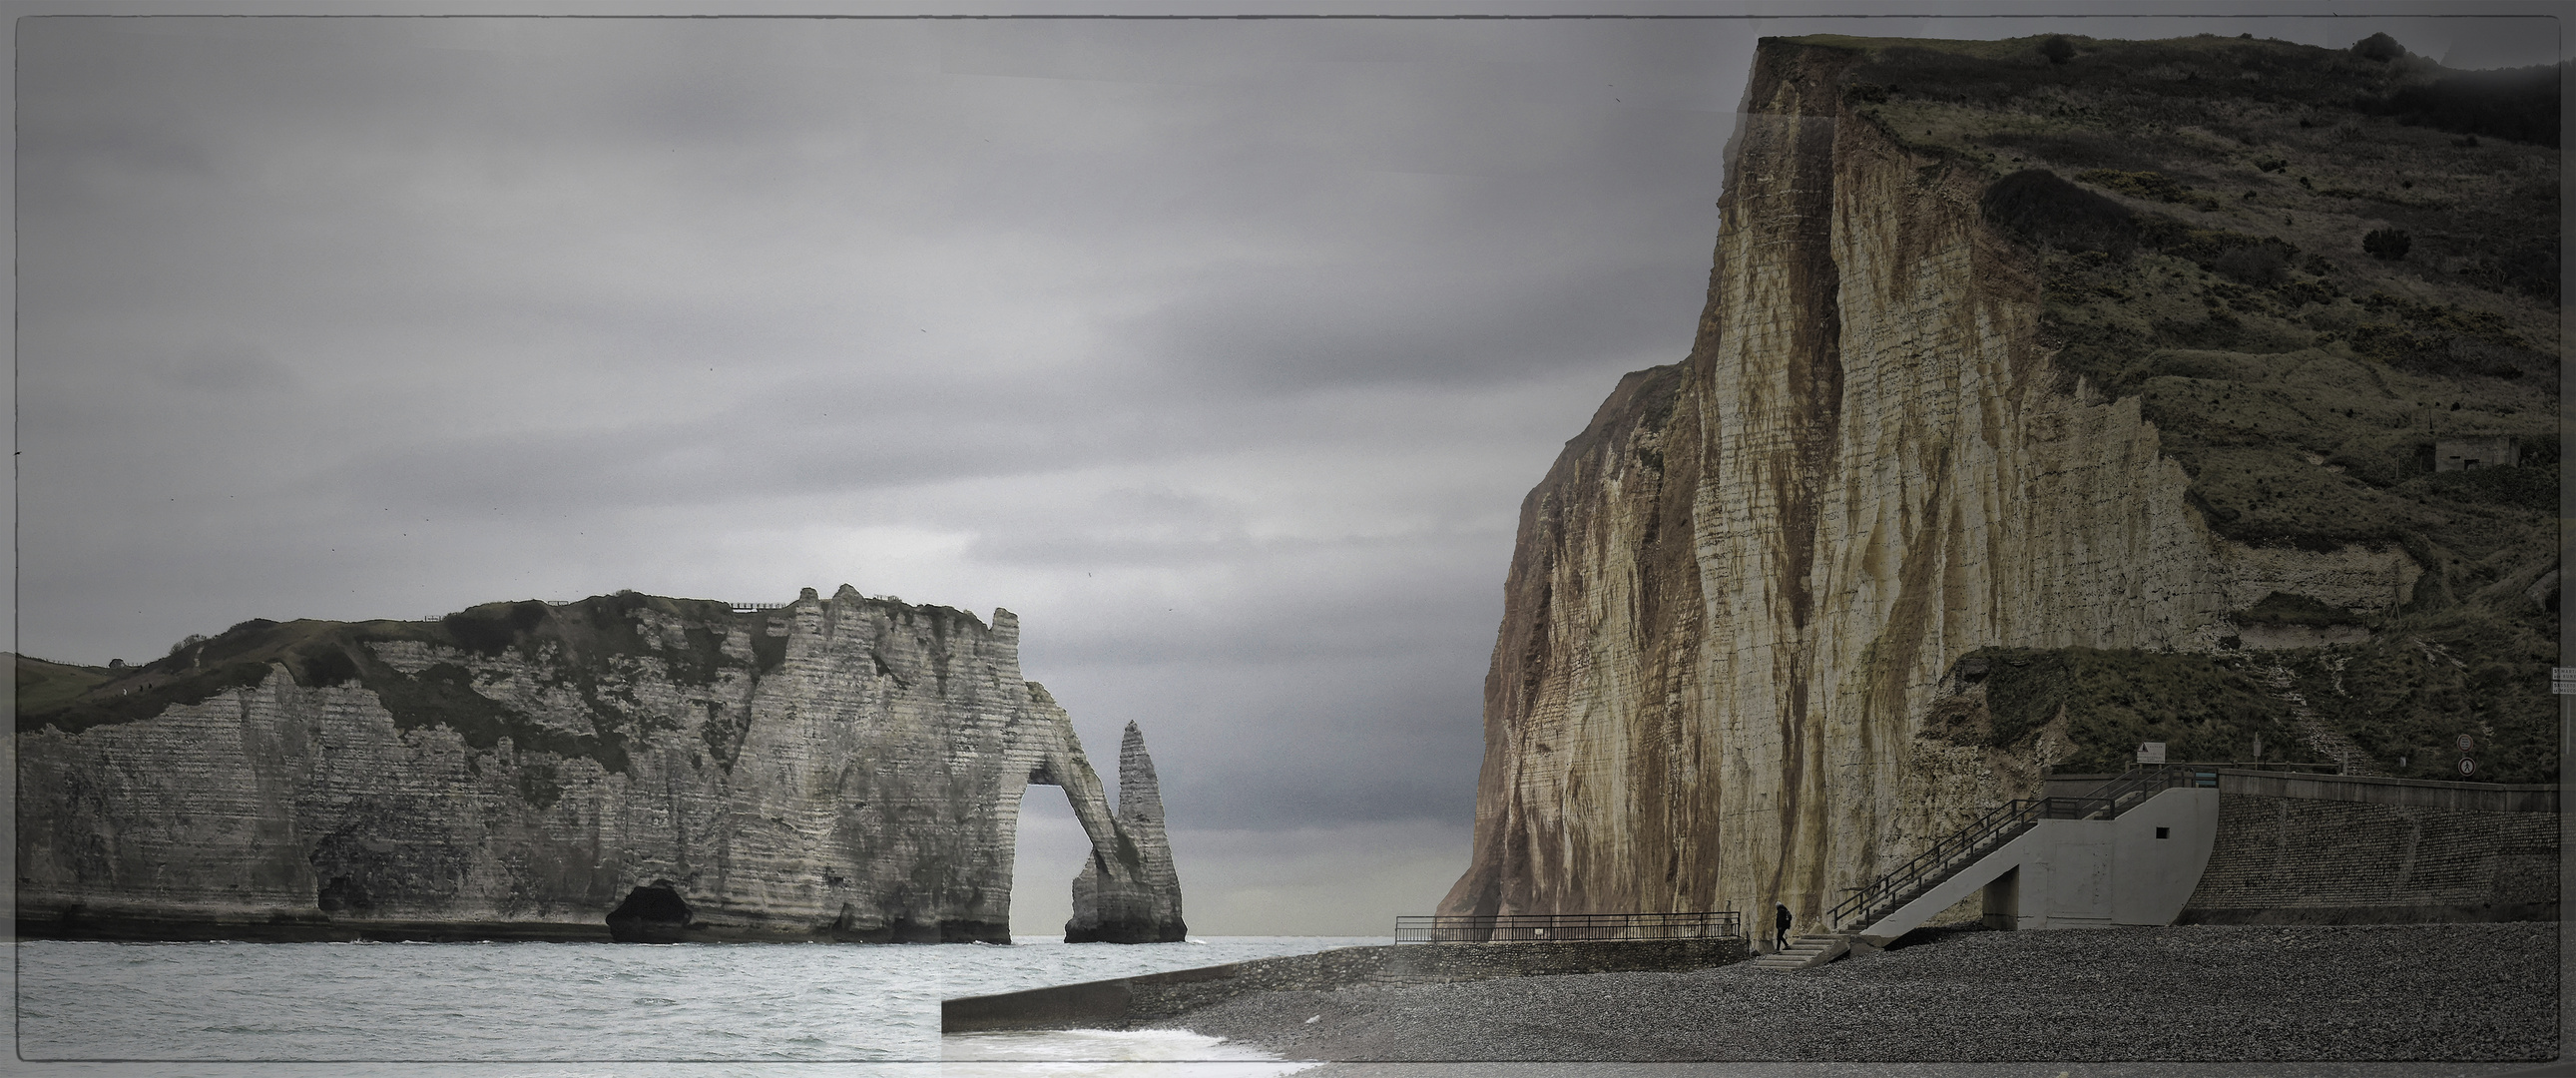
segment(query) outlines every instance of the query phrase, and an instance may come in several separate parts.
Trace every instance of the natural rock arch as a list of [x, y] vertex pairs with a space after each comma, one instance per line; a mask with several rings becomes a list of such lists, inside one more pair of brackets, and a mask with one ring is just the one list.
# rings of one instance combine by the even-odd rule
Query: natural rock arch
[[1178, 940], [1184, 928], [1150, 762], [1132, 724], [1122, 754], [1122, 808], [1114, 813], [1062, 707], [1019, 672], [1017, 617], [996, 609], [989, 625], [962, 610], [863, 596], [849, 586], [771, 608], [623, 593], [566, 603], [494, 603], [419, 622], [248, 621], [186, 653], [118, 672], [63, 705], [19, 716], [19, 930], [33, 936], [138, 931], [162, 938], [597, 938], [605, 917], [638, 887], [664, 886], [686, 912], [682, 939], [1006, 943], [1019, 798], [1033, 777], [1062, 787], [1092, 846], [1069, 936], [1116, 941]]
[[[1121, 742], [1119, 800], [1113, 813], [1103, 797], [1100, 780], [1071, 738], [1069, 720], [1063, 728], [1063, 743], [1046, 745], [1046, 755], [1032, 766], [1022, 787], [1000, 792], [1015, 818], [1027, 785], [1054, 785], [1062, 789], [1091, 846], [1089, 855], [1072, 885], [1072, 915], [1065, 926], [1066, 942], [1144, 943], [1181, 941], [1186, 933], [1176, 876], [1165, 830], [1157, 777], [1138, 725], [1128, 722]], [[1032, 684], [1033, 697], [1044, 697], [1043, 689]]]

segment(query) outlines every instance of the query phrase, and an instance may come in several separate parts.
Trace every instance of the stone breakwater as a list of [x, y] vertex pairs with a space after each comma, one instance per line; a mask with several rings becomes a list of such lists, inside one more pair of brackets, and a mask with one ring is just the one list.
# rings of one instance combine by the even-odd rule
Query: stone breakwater
[[946, 1033], [1037, 1029], [1130, 1029], [1154, 1024], [1246, 995], [1289, 992], [1313, 993], [1362, 985], [1450, 983], [1488, 979], [1606, 971], [1677, 971], [1743, 961], [1751, 957], [1747, 940], [1722, 937], [1672, 940], [1451, 943], [1364, 946], [943, 1001], [942, 1029]]
[[1093, 846], [1069, 931], [1113, 942], [1179, 939], [1185, 929], [1150, 760], [1132, 723], [1122, 752], [1123, 805], [1115, 812], [1062, 707], [1019, 671], [1017, 617], [997, 609], [989, 626], [963, 611], [862, 596], [847, 585], [827, 600], [810, 589], [782, 609], [736, 612], [724, 604], [622, 593], [569, 604], [489, 604], [434, 622], [250, 622], [110, 679], [48, 713], [19, 716], [17, 890], [21, 934], [117, 938], [606, 938], [604, 918], [634, 888], [664, 881], [687, 902], [689, 939], [1007, 942], [1017, 813], [1027, 785], [1061, 786]]
[[1731, 965], [1685, 973], [1608, 973], [1430, 985], [1374, 984], [1331, 990], [1248, 994], [1156, 1024], [1252, 1042], [1285, 1058], [1361, 1061], [2042, 1061], [2545, 1060], [2558, 1055], [2558, 935], [2555, 923], [2371, 926], [2196, 926], [2046, 932], [1928, 931], [1888, 951], [1785, 975]]

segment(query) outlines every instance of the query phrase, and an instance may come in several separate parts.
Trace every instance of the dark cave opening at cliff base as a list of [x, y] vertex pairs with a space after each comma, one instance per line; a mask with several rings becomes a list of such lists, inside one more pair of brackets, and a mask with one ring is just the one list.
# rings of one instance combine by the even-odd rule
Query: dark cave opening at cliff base
[[1011, 933], [1015, 943], [1062, 941], [1071, 912], [1071, 886], [1091, 852], [1091, 845], [1061, 787], [1032, 784], [1023, 792], [1014, 855], [1011, 903]]

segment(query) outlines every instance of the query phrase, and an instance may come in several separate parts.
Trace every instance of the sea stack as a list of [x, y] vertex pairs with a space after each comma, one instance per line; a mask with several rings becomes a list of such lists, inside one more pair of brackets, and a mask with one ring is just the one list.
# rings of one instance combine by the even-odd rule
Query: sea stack
[[1072, 884], [1073, 914], [1066, 926], [1066, 942], [1154, 943], [1183, 941], [1186, 937], [1179, 888], [1165, 829], [1158, 782], [1139, 727], [1131, 721], [1125, 728], [1122, 743], [1118, 805], [1115, 820], [1118, 838], [1108, 851], [1095, 839], [1094, 852]]

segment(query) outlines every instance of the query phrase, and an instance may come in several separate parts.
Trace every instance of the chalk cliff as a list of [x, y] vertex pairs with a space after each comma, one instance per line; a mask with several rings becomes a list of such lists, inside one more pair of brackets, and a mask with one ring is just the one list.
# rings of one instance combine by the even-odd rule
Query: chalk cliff
[[[1030, 783], [1062, 786], [1095, 849], [1093, 889], [1122, 896], [1123, 937], [1180, 931], [1179, 897], [1159, 813], [1114, 815], [1063, 709], [1019, 671], [1017, 618], [997, 609], [989, 626], [962, 611], [862, 596], [848, 586], [764, 611], [625, 593], [567, 604], [488, 604], [433, 622], [250, 622], [21, 713], [18, 726], [18, 902], [21, 932], [39, 935], [309, 938], [590, 938], [633, 889], [667, 882], [691, 938], [1007, 942], [1017, 810]], [[1132, 724], [1126, 753], [1153, 801], [1150, 764]]]
[[1073, 883], [1073, 913], [1066, 927], [1067, 942], [1177, 942], [1186, 938], [1186, 926], [1179, 907], [1179, 891], [1166, 835], [1158, 781], [1139, 728], [1131, 721], [1124, 730], [1120, 760], [1120, 792], [1116, 815], [1117, 837], [1111, 845], [1095, 842], [1093, 854]]
[[[2301, 523], [2266, 496], [2227, 508], [2245, 466], [2173, 431], [2201, 437], [2222, 391], [2265, 395], [2359, 433], [2322, 433], [2276, 418], [2232, 426], [2224, 453], [2278, 450], [2310, 472], [2256, 481], [2417, 507], [2434, 478], [2388, 466], [2388, 483], [2327, 466], [2326, 453], [2403, 450], [2418, 393], [2485, 393], [2501, 404], [2479, 422], [2539, 426], [2555, 411], [2555, 357], [2512, 341], [2535, 376], [2465, 375], [2355, 349], [2350, 291], [2380, 287], [2449, 300], [2469, 289], [2392, 280], [2387, 266], [2265, 262], [2249, 286], [2230, 276], [2262, 252], [2300, 248], [2251, 231], [2278, 217], [2272, 189], [2169, 206], [2150, 195], [2177, 185], [2092, 176], [2103, 219], [2144, 236], [2089, 255], [1999, 225], [1996, 187], [2015, 168], [2117, 153], [2118, 112], [2030, 43], [1914, 43], [1765, 39], [1733, 135], [1707, 306], [1686, 361], [1628, 375], [1524, 502], [1486, 698], [1473, 864], [1441, 904], [1450, 913], [1791, 908], [1808, 925], [1841, 896], [1978, 808], [2037, 792], [2044, 772], [2075, 755], [2106, 756], [2130, 730], [2076, 707], [1996, 736], [1977, 679], [1957, 669], [1979, 651], [2205, 655], [2206, 675], [2236, 685], [2262, 613], [2289, 604], [2389, 632], [2400, 610], [2434, 610], [2428, 588], [2458, 577], [2458, 549], [2485, 541], [2480, 595], [2529, 586], [2556, 562], [2533, 512], [2507, 532], [2409, 524], [2402, 513]], [[2202, 78], [2186, 61], [2088, 41], [2074, 59], [2106, 84]], [[2080, 335], [2085, 319], [2163, 314], [2152, 287], [2201, 288], [2186, 310], [2134, 340]], [[2238, 142], [2175, 156], [2203, 174], [2270, 176], [2259, 129]], [[2555, 634], [2531, 600], [2521, 610], [2497, 662], [2545, 663]], [[2133, 152], [2222, 141], [2184, 116], [2139, 127]], [[2486, 719], [2545, 727], [2534, 687], [2516, 686]], [[2316, 385], [2379, 387], [2347, 417]], [[2249, 42], [2230, 72], [2297, 47]], [[2322, 140], [2298, 159], [2321, 173], [2339, 151]], [[2540, 325], [2532, 304], [2509, 297], [2488, 304]], [[2333, 654], [2263, 659], [2337, 671]], [[2121, 355], [2150, 369], [2125, 381], [2104, 369]], [[2359, 212], [2321, 198], [2297, 212]]]

